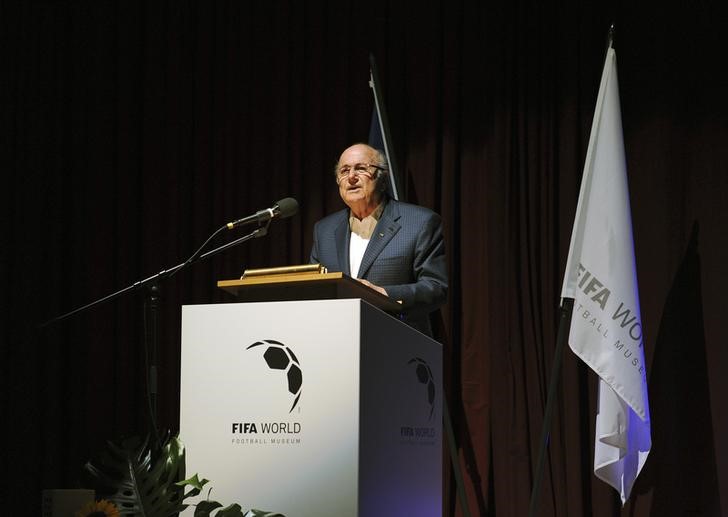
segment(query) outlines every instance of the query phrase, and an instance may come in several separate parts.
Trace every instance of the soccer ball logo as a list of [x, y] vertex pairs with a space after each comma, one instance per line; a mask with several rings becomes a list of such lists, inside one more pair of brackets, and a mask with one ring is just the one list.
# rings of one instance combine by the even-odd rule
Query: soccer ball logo
[[428, 420], [432, 418], [434, 410], [435, 394], [435, 385], [432, 372], [428, 364], [422, 358], [415, 357], [408, 362], [408, 364], [415, 364], [415, 372], [418, 383], [426, 385], [427, 389], [427, 397], [430, 408], [430, 414]]
[[295, 408], [301, 396], [302, 380], [302, 373], [298, 359], [289, 347], [275, 340], [264, 340], [255, 343], [247, 347], [247, 350], [260, 346], [268, 346], [262, 356], [271, 370], [282, 370], [286, 371], [288, 387], [288, 391], [295, 397], [289, 413]]

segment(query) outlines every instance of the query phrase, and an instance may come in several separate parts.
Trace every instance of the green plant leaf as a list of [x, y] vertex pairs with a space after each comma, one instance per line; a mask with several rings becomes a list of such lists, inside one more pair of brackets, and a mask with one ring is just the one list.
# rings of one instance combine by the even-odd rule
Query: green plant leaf
[[175, 483], [179, 486], [191, 486], [201, 491], [205, 484], [207, 484], [210, 480], [204, 479], [200, 480], [198, 474], [194, 474], [193, 476], [187, 479]]
[[238, 504], [233, 504], [219, 510], [215, 515], [215, 517], [244, 517], [241, 506]]
[[89, 462], [85, 465], [85, 470], [99, 496], [108, 499], [116, 505], [122, 515], [136, 514], [146, 517], [167, 517], [183, 510], [187, 506], [182, 504], [184, 487], [179, 486], [175, 483], [184, 477], [185, 467], [185, 455], [184, 448], [180, 440], [175, 436], [166, 439], [154, 456], [156, 461], [151, 460], [153, 455], [149, 447], [149, 440], [136, 437], [125, 440], [120, 443], [107, 442], [108, 448], [102, 454], [99, 461], [95, 463]]
[[209, 517], [212, 511], [223, 506], [220, 502], [205, 500], [197, 503], [195, 508], [194, 517]]
[[[120, 515], [132, 515], [136, 517], [169, 517], [177, 514], [192, 504], [183, 503], [187, 499], [200, 494], [209, 480], [201, 478], [196, 474], [185, 480], [185, 449], [178, 436], [168, 436], [158, 449], [151, 449], [148, 438], [142, 439], [135, 436], [119, 443], [109, 442], [97, 461], [85, 463], [84, 469], [97, 495], [111, 501], [119, 510]], [[217, 510], [214, 517], [284, 517], [283, 515], [253, 509], [244, 514], [239, 504], [232, 504], [226, 507], [216, 501], [205, 500], [195, 504], [194, 517], [210, 517], [213, 511]], [[189, 487], [189, 492], [183, 492]]]
[[185, 480], [177, 482], [176, 485], [183, 487], [192, 487], [191, 490], [184, 494], [184, 499], [191, 497], [194, 497], [200, 494], [205, 484], [206, 484], [210, 481], [206, 479], [199, 480], [197, 473], [195, 475]]

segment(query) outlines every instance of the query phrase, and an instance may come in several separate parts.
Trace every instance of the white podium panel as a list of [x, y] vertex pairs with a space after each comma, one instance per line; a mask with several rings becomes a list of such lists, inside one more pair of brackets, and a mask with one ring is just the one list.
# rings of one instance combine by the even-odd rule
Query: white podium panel
[[188, 476], [195, 473], [210, 480], [212, 500], [283, 513], [287, 517], [441, 516], [442, 345], [361, 300], [348, 299], [183, 306], [182, 313], [180, 436], [186, 448]]

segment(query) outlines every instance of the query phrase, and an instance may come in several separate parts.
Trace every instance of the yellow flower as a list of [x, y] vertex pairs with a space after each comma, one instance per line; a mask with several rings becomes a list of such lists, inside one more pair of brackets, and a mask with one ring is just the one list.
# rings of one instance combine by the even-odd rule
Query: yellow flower
[[104, 499], [99, 501], [87, 503], [80, 511], [76, 512], [75, 517], [120, 517], [120, 513], [113, 503]]

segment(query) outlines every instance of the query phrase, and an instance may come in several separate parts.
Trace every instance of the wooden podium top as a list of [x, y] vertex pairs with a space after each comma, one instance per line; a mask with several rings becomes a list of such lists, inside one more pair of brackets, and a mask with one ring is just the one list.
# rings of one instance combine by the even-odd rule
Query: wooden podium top
[[340, 272], [328, 273], [315, 273], [301, 273], [252, 276], [248, 278], [218, 281], [217, 286], [223, 290], [232, 294], [242, 301], [276, 301], [359, 298], [384, 311], [396, 313], [401, 312], [400, 304], [368, 287], [360, 282]]

